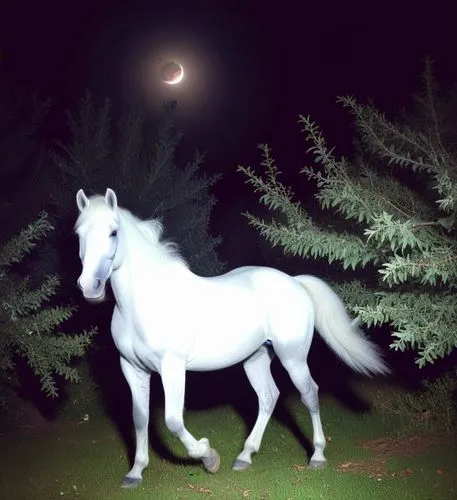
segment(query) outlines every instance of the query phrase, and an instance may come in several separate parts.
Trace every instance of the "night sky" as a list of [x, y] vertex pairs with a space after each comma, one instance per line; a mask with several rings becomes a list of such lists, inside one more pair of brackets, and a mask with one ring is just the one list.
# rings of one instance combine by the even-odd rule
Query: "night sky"
[[[402, 0], [373, 3], [368, 1], [268, 2], [253, 0], [244, 2], [200, 1], [147, 2], [108, 0], [3, 0], [0, 9], [0, 70], [13, 85], [32, 89], [52, 98], [56, 109], [71, 107], [88, 87], [98, 96], [108, 95], [121, 106], [136, 98], [139, 92], [145, 94], [152, 111], [166, 98], [178, 101], [178, 124], [186, 134], [179, 154], [188, 157], [195, 147], [207, 151], [207, 169], [224, 173], [224, 180], [215, 188], [219, 204], [215, 214], [218, 230], [224, 232], [224, 219], [234, 224], [248, 225], [239, 212], [256, 204], [242, 178], [235, 170], [238, 164], [258, 166], [259, 155], [255, 145], [266, 141], [272, 147], [280, 168], [301, 196], [307, 193], [297, 172], [307, 161], [297, 121], [299, 114], [310, 114], [321, 124], [328, 140], [342, 153], [350, 152], [351, 128], [349, 116], [334, 102], [338, 95], [353, 94], [362, 101], [372, 97], [381, 109], [391, 114], [407, 103], [411, 93], [418, 90], [425, 56], [433, 58], [439, 82], [445, 87], [457, 81], [456, 49], [457, 45], [457, 2], [440, 0], [429, 2]], [[189, 85], [171, 89], [169, 94], [143, 83], [137, 63], [146, 53], [158, 62], [169, 57], [181, 59], [189, 77]]]

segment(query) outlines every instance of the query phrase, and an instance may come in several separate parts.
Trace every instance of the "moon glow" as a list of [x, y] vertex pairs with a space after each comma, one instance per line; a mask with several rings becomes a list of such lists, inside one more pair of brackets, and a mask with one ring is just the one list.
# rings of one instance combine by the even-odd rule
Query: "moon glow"
[[183, 80], [184, 76], [184, 71], [182, 65], [174, 61], [171, 61], [164, 64], [160, 69], [160, 74], [163, 82], [169, 85], [174, 85], [178, 84]]
[[199, 45], [200, 39], [180, 33], [176, 40], [170, 37], [168, 31], [165, 35], [155, 34], [149, 38], [141, 39], [138, 43], [138, 48], [132, 52], [132, 81], [135, 91], [139, 93], [148, 108], [155, 113], [163, 113], [162, 103], [167, 102], [178, 101], [179, 105], [179, 120], [186, 120], [198, 116], [201, 107], [211, 103], [213, 112], [220, 101], [222, 87], [221, 83], [220, 64], [219, 55], [213, 52], [213, 46]]

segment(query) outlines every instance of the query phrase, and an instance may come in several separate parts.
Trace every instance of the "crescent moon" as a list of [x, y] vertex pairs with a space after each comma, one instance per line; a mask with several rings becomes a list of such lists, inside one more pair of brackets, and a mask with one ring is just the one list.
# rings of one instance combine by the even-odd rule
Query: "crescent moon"
[[176, 63], [179, 67], [180, 68], [180, 72], [178, 76], [173, 80], [169, 81], [165, 81], [166, 84], [171, 85], [175, 85], [179, 83], [183, 80], [184, 76], [184, 71], [182, 65], [178, 63]]

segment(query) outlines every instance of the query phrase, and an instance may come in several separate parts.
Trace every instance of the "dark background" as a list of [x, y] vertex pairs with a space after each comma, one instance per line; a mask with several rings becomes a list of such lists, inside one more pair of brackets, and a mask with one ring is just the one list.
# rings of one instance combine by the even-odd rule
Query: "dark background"
[[178, 101], [178, 124], [186, 134], [177, 158], [187, 158], [195, 147], [207, 151], [206, 168], [212, 172], [223, 172], [224, 178], [214, 190], [219, 201], [213, 217], [213, 231], [223, 234], [222, 258], [232, 266], [257, 263], [261, 258], [256, 250], [257, 239], [240, 213], [245, 209], [256, 210], [258, 201], [235, 168], [239, 164], [257, 166], [260, 158], [256, 145], [264, 141], [270, 145], [287, 182], [303, 201], [312, 195], [299, 171], [306, 163], [305, 144], [297, 124], [298, 114], [311, 114], [321, 125], [329, 143], [335, 145], [339, 153], [350, 154], [352, 130], [349, 116], [334, 102], [337, 95], [352, 94], [362, 101], [373, 97], [377, 106], [388, 113], [394, 113], [409, 101], [411, 93], [420, 88], [420, 77], [425, 56], [432, 57], [439, 80], [445, 87], [456, 80], [456, 2], [450, 1], [421, 2], [406, 0], [375, 2], [358, 1], [282, 2], [247, 1], [243, 2], [202, 1], [147, 2], [111, 0], [14, 0], [3, 0], [0, 9], [0, 70], [9, 82], [18, 87], [31, 89], [52, 98], [54, 105], [47, 132], [51, 138], [65, 134], [64, 109], [73, 106], [88, 87], [98, 97], [109, 96], [121, 107], [144, 90], [136, 73], [137, 59], [146, 51], [166, 58], [172, 46], [174, 55], [184, 55], [189, 69], [200, 76], [192, 89], [177, 90], [173, 95], [162, 95], [151, 88], [147, 91], [152, 113], [160, 100], [171, 98]]

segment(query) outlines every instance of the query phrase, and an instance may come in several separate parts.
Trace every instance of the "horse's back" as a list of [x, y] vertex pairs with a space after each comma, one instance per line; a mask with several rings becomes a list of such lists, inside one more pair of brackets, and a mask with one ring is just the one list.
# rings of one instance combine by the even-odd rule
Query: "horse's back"
[[[310, 297], [297, 280], [289, 275], [273, 268], [265, 267], [247, 266], [236, 269], [218, 277], [205, 279], [210, 297], [217, 299], [230, 290], [223, 303], [216, 305], [212, 302], [214, 310], [222, 311], [217, 332], [213, 332], [212, 342], [228, 350], [234, 349], [243, 352], [243, 356], [250, 355], [266, 341], [272, 341], [273, 345], [297, 341], [297, 346], [308, 344], [308, 332], [314, 321], [314, 310]], [[209, 347], [207, 343], [208, 339], [200, 338], [205, 345], [201, 345], [197, 336], [196, 344], [204, 350]]]
[[222, 284], [227, 283], [240, 284], [250, 288], [252, 292], [263, 297], [269, 304], [272, 300], [276, 302], [283, 297], [294, 302], [310, 301], [308, 295], [297, 279], [277, 269], [264, 266], [243, 266], [235, 269], [227, 273], [213, 278], [208, 278]]

